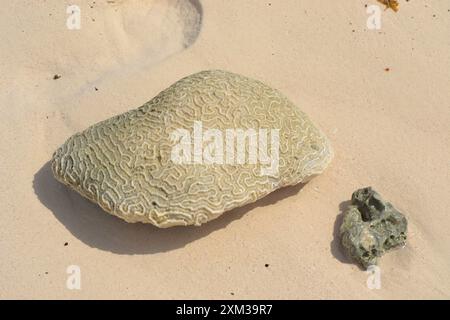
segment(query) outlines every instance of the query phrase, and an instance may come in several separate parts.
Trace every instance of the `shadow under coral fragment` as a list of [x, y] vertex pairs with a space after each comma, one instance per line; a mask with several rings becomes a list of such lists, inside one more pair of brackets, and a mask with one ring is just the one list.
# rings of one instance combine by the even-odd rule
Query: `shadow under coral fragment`
[[137, 223], [131, 224], [105, 212], [97, 205], [84, 198], [76, 192], [69, 189], [54, 178], [49, 161], [34, 175], [33, 188], [38, 198], [73, 235], [89, 246], [119, 254], [150, 254], [168, 251], [183, 247], [187, 244], [202, 238], [217, 230], [224, 228], [233, 221], [238, 219], [255, 208], [272, 205], [283, 199], [296, 194], [302, 189], [302, 184], [277, 190], [254, 203], [229, 211], [218, 218], [199, 227], [192, 226], [184, 227], [176, 227], [165, 229], [160, 229], [149, 224]]
[[341, 262], [346, 264], [350, 264], [354, 263], [346, 254], [344, 249], [341, 243], [340, 231], [340, 227], [342, 224], [344, 216], [344, 212], [351, 203], [351, 201], [349, 200], [340, 203], [339, 208], [339, 213], [336, 218], [334, 225], [333, 232], [333, 239], [330, 244], [330, 250], [335, 259]]

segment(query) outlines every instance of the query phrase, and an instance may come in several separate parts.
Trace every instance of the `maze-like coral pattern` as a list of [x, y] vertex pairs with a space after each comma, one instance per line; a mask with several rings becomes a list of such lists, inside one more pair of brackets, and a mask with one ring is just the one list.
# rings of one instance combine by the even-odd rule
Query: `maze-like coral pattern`
[[[180, 80], [141, 107], [96, 124], [82, 132], [71, 137], [53, 154], [52, 169], [57, 179], [99, 205], [106, 211], [127, 221], [151, 223], [159, 227], [168, 227], [178, 225], [199, 225], [220, 216], [225, 211], [256, 201], [278, 188], [303, 182], [323, 171], [333, 156], [327, 139], [312, 123], [308, 117], [279, 92], [258, 81], [224, 71], [213, 70], [200, 72]], [[183, 128], [191, 132], [195, 121], [202, 121], [204, 131], [211, 128], [222, 130], [231, 129], [279, 129], [279, 175], [274, 177], [260, 174], [261, 164], [176, 164], [171, 159], [171, 151], [176, 142], [171, 139], [171, 132]]]

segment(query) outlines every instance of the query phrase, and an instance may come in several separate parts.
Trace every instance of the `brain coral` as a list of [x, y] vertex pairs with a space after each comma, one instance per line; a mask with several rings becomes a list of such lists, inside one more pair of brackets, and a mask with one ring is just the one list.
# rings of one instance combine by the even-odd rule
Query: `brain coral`
[[213, 70], [196, 73], [180, 80], [140, 107], [96, 124], [68, 139], [53, 155], [52, 170], [56, 179], [97, 204], [107, 212], [130, 222], [145, 222], [160, 227], [169, 227], [179, 225], [199, 225], [216, 218], [226, 211], [253, 202], [282, 187], [308, 181], [312, 177], [322, 172], [331, 160], [332, 152], [327, 139], [302, 111], [279, 92], [258, 81], [224, 71]]

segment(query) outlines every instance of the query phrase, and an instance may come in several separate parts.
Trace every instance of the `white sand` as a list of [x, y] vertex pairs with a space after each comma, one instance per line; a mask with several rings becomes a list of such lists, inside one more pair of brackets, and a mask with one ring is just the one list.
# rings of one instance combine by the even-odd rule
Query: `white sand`
[[[68, 1], [48, 0], [36, 4], [32, 1], [11, 1], [3, 3], [0, 18], [0, 101], [1, 131], [0, 198], [2, 205], [0, 232], [0, 298], [390, 298], [450, 298], [450, 87], [450, 6], [447, 1], [400, 1], [400, 12], [383, 11], [381, 31], [367, 30], [365, 5], [376, 1], [225, 0], [181, 2], [165, 0], [76, 1], [81, 8], [82, 30], [67, 30], [66, 23]], [[139, 106], [184, 75], [211, 68], [228, 70], [259, 79], [279, 89], [304, 110], [330, 137], [337, 155], [329, 169], [304, 187], [280, 190], [252, 205], [232, 211], [200, 228], [181, 228], [160, 230], [148, 225], [130, 225], [106, 213], [53, 180], [47, 164], [54, 150], [71, 135], [98, 121]], [[407, 215], [410, 223], [407, 248], [387, 254], [380, 262], [382, 289], [373, 291], [366, 287], [367, 274], [343, 257], [335, 237], [341, 211], [353, 190], [370, 184]], [[82, 290], [68, 290], [66, 268], [70, 265], [81, 266]]]

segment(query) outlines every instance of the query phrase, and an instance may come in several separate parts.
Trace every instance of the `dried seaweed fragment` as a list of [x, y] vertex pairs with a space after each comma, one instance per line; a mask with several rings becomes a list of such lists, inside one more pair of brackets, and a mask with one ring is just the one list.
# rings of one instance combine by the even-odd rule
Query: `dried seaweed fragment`
[[397, 0], [376, 0], [379, 2], [385, 5], [386, 6], [386, 10], [390, 8], [391, 9], [396, 12], [397, 12], [399, 8], [399, 4]]

